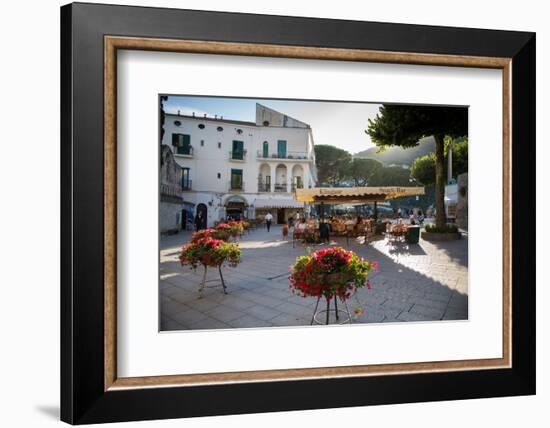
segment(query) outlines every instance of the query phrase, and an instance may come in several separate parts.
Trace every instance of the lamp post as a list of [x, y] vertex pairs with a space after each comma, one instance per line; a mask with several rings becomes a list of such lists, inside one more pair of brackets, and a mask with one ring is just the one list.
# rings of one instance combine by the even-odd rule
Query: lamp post
[[448, 166], [447, 183], [451, 183], [452, 177], [453, 177], [452, 172], [452, 155], [453, 157], [452, 150], [454, 142], [455, 141], [453, 141], [448, 144], [447, 150]]

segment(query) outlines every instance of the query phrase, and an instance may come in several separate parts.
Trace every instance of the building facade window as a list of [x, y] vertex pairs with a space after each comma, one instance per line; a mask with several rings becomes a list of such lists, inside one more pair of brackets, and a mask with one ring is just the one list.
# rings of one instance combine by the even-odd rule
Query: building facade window
[[286, 158], [287, 150], [287, 141], [285, 140], [278, 140], [277, 145], [277, 152], [278, 158]]
[[222, 143], [220, 142], [218, 142], [218, 149], [221, 149], [222, 145]]
[[232, 145], [232, 147], [231, 158], [235, 160], [243, 160], [244, 158], [244, 143], [243, 141], [233, 140]]
[[185, 190], [191, 190], [190, 170], [190, 168], [182, 168], [182, 189]]
[[172, 136], [172, 144], [176, 150], [176, 154], [185, 155], [192, 155], [191, 136], [187, 134], [173, 133]]
[[269, 156], [269, 145], [268, 141], [264, 141], [263, 143], [262, 152], [262, 157], [264, 158], [268, 158]]
[[231, 177], [230, 186], [231, 190], [242, 190], [243, 188], [243, 183], [242, 176], [243, 170], [241, 169], [231, 169]]

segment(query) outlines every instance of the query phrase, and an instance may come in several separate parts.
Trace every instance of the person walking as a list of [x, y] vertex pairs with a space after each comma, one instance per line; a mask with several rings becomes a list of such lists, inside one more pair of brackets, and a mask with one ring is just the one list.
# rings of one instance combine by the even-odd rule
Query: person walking
[[265, 219], [268, 233], [270, 230], [270, 228], [272, 223], [273, 217], [271, 213], [269, 211], [265, 217]]

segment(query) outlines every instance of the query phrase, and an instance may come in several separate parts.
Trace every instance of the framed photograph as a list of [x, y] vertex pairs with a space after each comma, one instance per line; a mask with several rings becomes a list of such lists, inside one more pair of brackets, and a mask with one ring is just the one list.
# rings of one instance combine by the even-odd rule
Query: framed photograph
[[535, 394], [535, 231], [528, 216], [535, 208], [535, 37], [532, 33], [76, 3], [61, 7], [62, 195], [61, 420], [78, 424]]

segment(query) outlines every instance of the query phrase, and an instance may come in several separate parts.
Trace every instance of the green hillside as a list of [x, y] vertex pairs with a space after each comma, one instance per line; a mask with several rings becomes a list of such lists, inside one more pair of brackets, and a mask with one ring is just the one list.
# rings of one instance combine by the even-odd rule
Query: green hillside
[[378, 149], [377, 147], [373, 147], [355, 154], [352, 156], [356, 158], [370, 158], [375, 159], [387, 165], [397, 164], [398, 165], [406, 165], [411, 166], [413, 161], [418, 157], [423, 156], [434, 151], [435, 149], [435, 143], [433, 137], [426, 137], [420, 141], [419, 145], [415, 147], [406, 149], [396, 146], [389, 147], [383, 152], [377, 153]]

